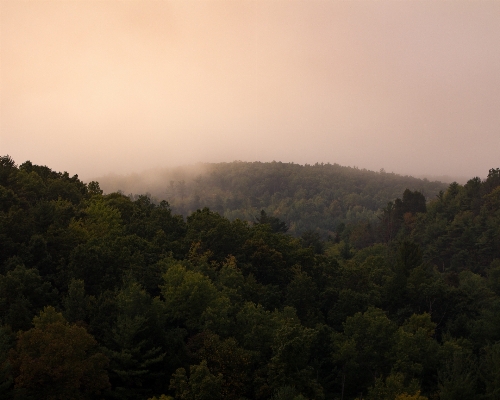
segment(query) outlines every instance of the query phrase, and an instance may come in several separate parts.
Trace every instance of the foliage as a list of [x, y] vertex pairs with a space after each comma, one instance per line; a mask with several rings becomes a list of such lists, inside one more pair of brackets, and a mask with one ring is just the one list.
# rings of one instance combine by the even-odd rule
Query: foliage
[[210, 164], [199, 178], [182, 177], [168, 186], [168, 203], [146, 195], [105, 194], [98, 182], [83, 183], [76, 177], [27, 162], [19, 166], [8, 156], [0, 157], [0, 399], [227, 399], [231, 400], [308, 399], [480, 399], [500, 397], [500, 169], [491, 169], [485, 181], [475, 177], [464, 185], [432, 183], [399, 176], [331, 165], [302, 165], [275, 163]]
[[61, 314], [56, 312], [53, 307], [46, 307], [39, 315], [33, 319], [33, 328], [27, 331], [18, 333], [16, 346], [8, 357], [13, 369], [15, 394], [19, 398], [64, 399], [91, 399], [103, 393], [109, 386], [108, 376], [105, 369], [108, 362], [107, 358], [97, 350], [97, 343], [92, 336], [87, 333], [84, 328], [73, 325], [69, 325]]
[[[298, 236], [309, 230], [321, 232], [322, 236], [334, 233], [341, 223], [350, 224], [365, 220], [376, 221], [378, 210], [407, 190], [423, 193], [430, 198], [447, 188], [445, 184], [384, 172], [376, 172], [333, 164], [302, 165], [291, 163], [273, 162], [269, 163], [236, 161], [231, 163], [199, 164], [195, 166], [157, 172], [163, 179], [154, 179], [140, 175], [125, 177], [104, 177], [100, 179], [103, 188], [108, 191], [122, 190], [128, 193], [150, 193], [155, 198], [168, 200], [174, 211], [187, 216], [205, 206], [231, 220], [237, 219], [269, 223], [275, 232], [289, 232]], [[418, 213], [422, 208], [422, 197], [403, 195], [404, 208]]]

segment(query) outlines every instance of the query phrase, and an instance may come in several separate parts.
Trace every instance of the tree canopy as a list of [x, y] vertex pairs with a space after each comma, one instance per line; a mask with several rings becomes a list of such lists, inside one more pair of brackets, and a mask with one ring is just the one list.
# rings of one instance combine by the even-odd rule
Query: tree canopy
[[[402, 187], [382, 174], [320, 165], [306, 167], [276, 163], [270, 165], [235, 163], [230, 172], [214, 167], [210, 180], [225, 189], [212, 204], [200, 189], [197, 208], [182, 216], [176, 207], [147, 195], [127, 196], [118, 192], [104, 194], [98, 182], [83, 183], [78, 177], [26, 162], [18, 166], [9, 156], [0, 157], [0, 399], [39, 399], [295, 399], [482, 399], [498, 397], [500, 356], [500, 171], [492, 168], [485, 180], [473, 178], [464, 185], [453, 183], [439, 189], [431, 199], [414, 186]], [[352, 188], [366, 177], [377, 177], [369, 189], [336, 194], [341, 187], [327, 184], [328, 171], [353, 172]], [[229, 213], [239, 204], [250, 204], [247, 218]], [[187, 179], [182, 187], [185, 205], [189, 203], [193, 187]], [[327, 209], [340, 219], [320, 225]], [[264, 190], [260, 199], [249, 187], [254, 185]], [[354, 211], [360, 200], [370, 212]], [[390, 199], [372, 193], [394, 193], [399, 193]], [[217, 210], [218, 201], [227, 208]]]

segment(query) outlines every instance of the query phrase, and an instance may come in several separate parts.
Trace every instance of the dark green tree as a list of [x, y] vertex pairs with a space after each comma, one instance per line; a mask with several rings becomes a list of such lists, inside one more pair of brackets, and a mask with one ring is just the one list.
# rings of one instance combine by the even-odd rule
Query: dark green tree
[[270, 226], [273, 233], [286, 233], [289, 229], [285, 222], [281, 221], [278, 217], [268, 216], [266, 212], [262, 210], [261, 209], [260, 216], [255, 218], [257, 224], [266, 224]]

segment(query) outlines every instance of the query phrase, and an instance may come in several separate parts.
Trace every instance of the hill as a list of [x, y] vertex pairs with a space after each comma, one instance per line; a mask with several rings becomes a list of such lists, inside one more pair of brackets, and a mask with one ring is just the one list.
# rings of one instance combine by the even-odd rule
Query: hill
[[375, 221], [381, 209], [407, 189], [421, 191], [429, 201], [448, 187], [446, 183], [383, 172], [377, 172], [332, 164], [303, 165], [277, 162], [268, 163], [235, 161], [231, 163], [199, 164], [192, 166], [150, 171], [139, 174], [124, 176], [110, 175], [98, 178], [101, 188], [107, 193], [118, 191], [128, 194], [150, 193], [156, 201], [167, 200], [174, 212], [186, 216], [197, 209], [207, 207], [232, 220], [237, 218], [253, 222], [262, 209], [269, 215], [283, 220], [289, 227], [290, 233], [299, 235], [311, 229], [325, 235], [333, 233], [340, 224], [348, 225], [363, 221]]
[[500, 369], [500, 169], [491, 169], [485, 181], [475, 177], [463, 185], [453, 183], [428, 202], [420, 192], [407, 189], [385, 206], [372, 224], [362, 221], [337, 230], [335, 240], [323, 241], [317, 232], [305, 232], [299, 237], [285, 233], [286, 223], [262, 212], [254, 223], [229, 219], [205, 207], [185, 217], [174, 214], [165, 200], [156, 205], [147, 195], [131, 197], [115, 192], [104, 195], [97, 182], [83, 183], [79, 178], [28, 162], [17, 166], [9, 156], [0, 157], [0, 399], [17, 399], [242, 400], [344, 400], [461, 399], [481, 400], [498, 398]]

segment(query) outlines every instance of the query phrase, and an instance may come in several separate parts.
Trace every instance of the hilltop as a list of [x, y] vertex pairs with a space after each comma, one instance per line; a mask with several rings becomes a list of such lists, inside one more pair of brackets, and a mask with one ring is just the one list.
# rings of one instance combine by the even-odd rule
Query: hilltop
[[291, 234], [300, 234], [308, 230], [315, 230], [323, 234], [331, 234], [341, 224], [352, 224], [362, 221], [376, 221], [380, 210], [407, 189], [420, 191], [429, 201], [447, 188], [448, 184], [440, 182], [400, 175], [383, 171], [377, 172], [334, 164], [301, 165], [292, 163], [272, 162], [268, 163], [235, 161], [230, 163], [208, 163], [168, 169], [158, 169], [128, 176], [108, 175], [97, 179], [105, 193], [119, 191], [132, 196], [148, 192], [156, 202], [167, 200], [173, 211], [186, 216], [200, 208], [207, 207], [232, 220], [239, 219], [253, 221], [261, 210], [286, 222]]

